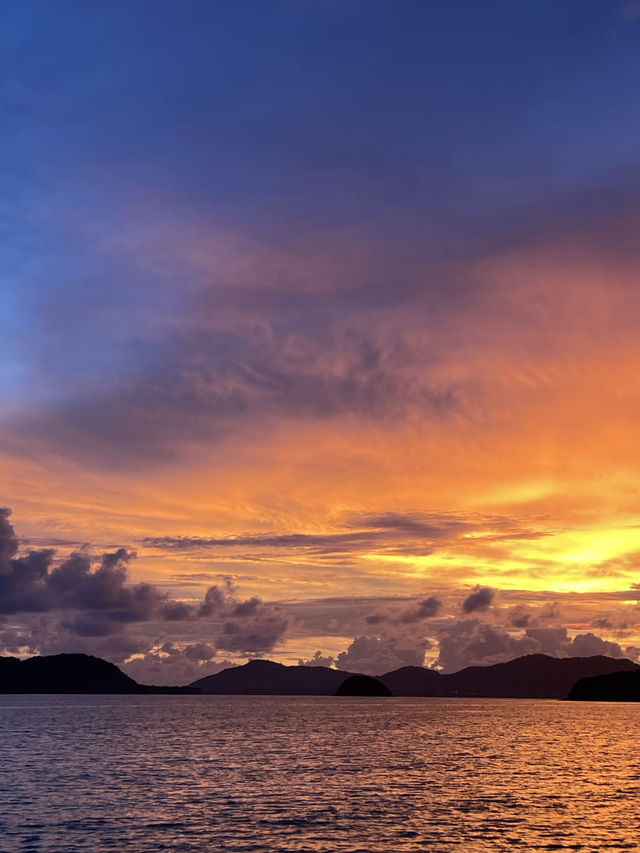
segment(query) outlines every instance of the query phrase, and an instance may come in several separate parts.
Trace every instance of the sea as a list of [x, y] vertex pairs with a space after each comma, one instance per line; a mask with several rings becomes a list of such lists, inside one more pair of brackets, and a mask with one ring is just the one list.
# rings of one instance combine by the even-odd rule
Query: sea
[[640, 705], [526, 700], [328, 697], [0, 695], [0, 849], [3, 853], [97, 851], [291, 851], [363, 853], [425, 851], [605, 851], [640, 850]]

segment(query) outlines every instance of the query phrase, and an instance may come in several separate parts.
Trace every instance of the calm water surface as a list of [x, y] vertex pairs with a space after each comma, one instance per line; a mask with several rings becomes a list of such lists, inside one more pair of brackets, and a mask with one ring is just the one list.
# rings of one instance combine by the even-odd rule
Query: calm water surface
[[7, 851], [292, 851], [449, 851], [548, 850], [618, 851], [640, 850], [640, 758], [637, 746], [640, 717], [639, 705], [513, 700], [382, 699], [273, 697], [110, 696], [0, 696], [0, 851]]

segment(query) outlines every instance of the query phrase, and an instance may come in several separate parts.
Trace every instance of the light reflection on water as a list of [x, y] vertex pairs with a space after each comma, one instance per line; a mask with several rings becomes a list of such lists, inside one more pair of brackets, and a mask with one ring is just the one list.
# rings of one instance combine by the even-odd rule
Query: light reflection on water
[[640, 849], [640, 758], [637, 747], [640, 705], [513, 700], [172, 696], [0, 696], [0, 851], [244, 851], [445, 851], [552, 850], [615, 851]]

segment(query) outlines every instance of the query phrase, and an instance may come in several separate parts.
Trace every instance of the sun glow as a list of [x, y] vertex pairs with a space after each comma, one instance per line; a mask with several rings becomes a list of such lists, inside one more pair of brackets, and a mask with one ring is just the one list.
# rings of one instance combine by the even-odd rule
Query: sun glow
[[[464, 535], [454, 544], [430, 554], [400, 554], [371, 552], [362, 555], [362, 560], [403, 568], [409, 576], [431, 578], [454, 575], [459, 583], [492, 583], [506, 589], [530, 589], [562, 592], [617, 591], [627, 588], [637, 577], [637, 562], [633, 559], [640, 546], [638, 528], [630, 525], [607, 528], [564, 531], [549, 531], [548, 535], [533, 539], [515, 539], [500, 543], [500, 556], [492, 552], [492, 542], [496, 537], [496, 531], [479, 531]], [[473, 547], [489, 542], [488, 551]]]

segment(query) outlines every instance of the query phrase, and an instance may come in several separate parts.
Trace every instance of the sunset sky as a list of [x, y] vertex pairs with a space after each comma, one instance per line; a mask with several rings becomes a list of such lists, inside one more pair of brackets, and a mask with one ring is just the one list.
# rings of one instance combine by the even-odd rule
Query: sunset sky
[[181, 683], [255, 656], [291, 663], [310, 660], [374, 674], [422, 662], [450, 671], [530, 653], [640, 655], [640, 0], [242, 0], [20, 1], [0, 10], [3, 222], [0, 303], [0, 505], [12, 510], [0, 516], [0, 654], [87, 651], [112, 660], [142, 682]]

